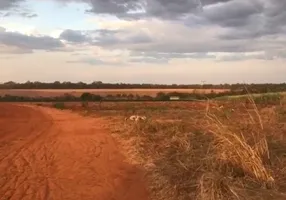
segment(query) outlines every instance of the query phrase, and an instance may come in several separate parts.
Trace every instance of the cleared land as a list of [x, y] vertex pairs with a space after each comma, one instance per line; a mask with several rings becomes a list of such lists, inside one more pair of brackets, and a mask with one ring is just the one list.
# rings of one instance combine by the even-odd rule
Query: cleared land
[[[203, 102], [94, 102], [83, 104], [77, 102], [61, 103], [59, 108], [56, 103], [32, 103], [25, 107], [12, 107], [7, 104], [2, 104], [0, 116], [0, 133], [5, 133], [0, 136], [0, 173], [5, 175], [0, 181], [0, 195], [12, 200], [21, 199], [131, 199], [147, 199], [147, 193], [150, 199], [157, 200], [245, 200], [286, 200], [286, 97], [275, 98], [256, 99], [256, 104], [252, 98], [236, 98], [227, 100]], [[125, 119], [134, 114], [145, 115], [148, 120], [135, 122]], [[64, 111], [53, 109], [48, 107], [70, 110]], [[109, 133], [113, 136], [118, 145], [111, 139]], [[29, 122], [19, 120], [27, 117]], [[98, 151], [99, 145], [103, 145], [102, 150]]]
[[[286, 99], [282, 100], [277, 104], [255, 104], [251, 101], [225, 101], [204, 103], [186, 102], [112, 103], [90, 103], [88, 107], [83, 108], [79, 103], [65, 103], [66, 108], [90, 117], [105, 117], [107, 127], [112, 131], [113, 135], [121, 145], [130, 162], [140, 166], [146, 171], [149, 191], [153, 200], [185, 200], [189, 199], [210, 200], [272, 200], [286, 200]], [[133, 114], [146, 115], [148, 120], [135, 123], [124, 119]]]
[[125, 157], [118, 152], [120, 152], [116, 143], [104, 128], [104, 121], [99, 118], [84, 118], [74, 113], [42, 107], [38, 107], [30, 105], [0, 104], [0, 200], [77, 200], [81, 199], [88, 200], [132, 200], [136, 199], [141, 200], [149, 199], [146, 191], [142, 173], [136, 166], [125, 162]]
[[199, 93], [209, 93], [213, 91], [215, 93], [222, 93], [227, 91], [229, 90], [223, 89], [169, 89], [38, 89], [40, 90], [34, 89], [1, 89], [0, 92], [0, 96], [9, 95], [19, 96], [38, 97], [40, 96], [45, 97], [50, 97], [61, 96], [65, 94], [69, 94], [77, 97], [81, 95], [82, 93], [87, 92], [103, 96], [121, 94], [146, 95], [154, 97], [158, 92], [162, 92], [167, 93], [172, 92], [191, 93], [195, 91]]

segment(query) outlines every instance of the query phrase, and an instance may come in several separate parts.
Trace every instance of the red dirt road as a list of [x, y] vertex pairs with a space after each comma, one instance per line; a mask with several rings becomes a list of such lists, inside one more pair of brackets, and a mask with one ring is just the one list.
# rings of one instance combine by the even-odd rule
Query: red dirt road
[[100, 119], [85, 118], [67, 111], [62, 112], [54, 109], [29, 106], [24, 106], [9, 104], [0, 104], [0, 200], [116, 200], [147, 200], [148, 196], [146, 191], [142, 173], [137, 167], [131, 165], [124, 161], [124, 157], [119, 153], [118, 148], [110, 135], [101, 127], [102, 123]]

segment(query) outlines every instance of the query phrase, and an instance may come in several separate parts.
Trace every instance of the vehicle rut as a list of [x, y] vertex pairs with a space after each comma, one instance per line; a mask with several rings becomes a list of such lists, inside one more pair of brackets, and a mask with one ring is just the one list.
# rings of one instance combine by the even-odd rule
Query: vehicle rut
[[144, 200], [148, 199], [148, 193], [145, 188], [144, 176], [141, 170], [137, 167], [126, 162], [124, 156], [120, 154], [117, 144], [103, 127], [104, 120], [83, 117], [68, 111], [60, 111], [55, 109], [26, 105], [4, 104], [0, 104], [0, 200], [80, 200], [134, 200], [132, 199]]

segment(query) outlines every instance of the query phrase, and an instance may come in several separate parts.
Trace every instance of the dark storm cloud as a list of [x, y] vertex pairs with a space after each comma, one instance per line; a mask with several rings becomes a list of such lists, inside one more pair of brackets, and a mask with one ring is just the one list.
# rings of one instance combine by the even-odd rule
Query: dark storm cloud
[[[160, 59], [179, 58], [187, 58], [189, 53], [197, 53], [197, 58], [204, 58], [209, 56], [208, 52], [236, 52], [240, 55], [233, 59], [250, 59], [250, 56], [241, 56], [240, 52], [269, 51], [277, 52], [285, 45], [286, 37], [286, 0], [52, 0], [60, 2], [74, 2], [85, 3], [90, 6], [89, 13], [98, 14], [107, 14], [114, 15], [120, 18], [131, 20], [144, 19], [152, 24], [151, 19], [156, 18], [164, 21], [174, 26], [174, 30], [170, 29], [164, 29], [164, 25], [160, 24], [163, 30], [168, 30], [163, 33], [156, 27], [149, 26], [144, 27], [146, 31], [137, 30], [135, 24], [131, 31], [129, 28], [123, 27], [119, 30], [98, 30], [93, 32], [66, 30], [61, 34], [60, 39], [75, 43], [86, 43], [109, 49], [120, 49], [129, 50], [132, 52], [157, 52], [154, 58]], [[0, 9], [2, 13], [10, 12], [11, 8], [15, 9], [19, 3], [24, 1], [18, 0], [0, 0]], [[217, 33], [208, 35], [201, 37], [200, 33], [193, 34], [193, 30], [201, 27], [205, 27], [202, 31], [211, 32], [219, 31]], [[145, 55], [147, 62], [152, 61], [153, 57]], [[134, 58], [133, 62], [139, 62], [144, 61], [140, 58]], [[176, 24], [183, 24], [184, 28], [176, 26]], [[54, 39], [54, 45], [61, 41]], [[169, 54], [162, 56], [161, 53]], [[181, 28], [177, 30], [176, 27]]]
[[57, 39], [47, 36], [30, 36], [15, 32], [10, 32], [0, 31], [0, 45], [3, 45], [7, 46], [16, 47], [20, 49], [35, 50], [53, 50], [58, 49], [63, 47], [63, 44]]
[[[275, 24], [278, 23], [285, 23], [285, 18], [286, 0], [205, 0], [54, 0], [60, 2], [82, 2], [90, 5], [88, 12], [98, 14], [109, 14], [130, 19], [134, 17], [136, 19], [149, 16], [170, 19], [176, 19], [194, 13], [200, 18], [210, 23], [228, 27], [237, 27], [246, 25], [251, 18], [255, 15], [259, 15], [268, 21]], [[17, 5], [25, 0], [0, 0], [0, 9], [6, 9]]]
[[202, 16], [209, 21], [214, 24], [218, 24], [222, 26], [232, 27], [233, 26], [235, 27], [242, 26], [248, 23], [248, 21], [253, 15], [262, 13], [264, 9], [264, 5], [259, 1], [253, 0], [254, 1], [244, 0], [235, 0], [220, 4], [219, 4], [215, 6], [205, 8], [203, 13]]
[[90, 4], [92, 8], [89, 11], [89, 12], [100, 13], [117, 14], [126, 13], [131, 10], [135, 10], [141, 7], [141, 5], [135, 0], [115, 0], [117, 1], [109, 0], [92, 0], [87, 2], [91, 3]]
[[[62, 2], [83, 2], [88, 4], [92, 7], [86, 11], [90, 13], [101, 14], [110, 14], [125, 18], [137, 18], [149, 16], [172, 19], [180, 17], [190, 13], [196, 10], [201, 8], [202, 6], [224, 2], [231, 1], [229, 0], [56, 0]], [[140, 12], [133, 12], [138, 11]]]
[[[232, 19], [231, 19], [230, 15], [224, 17], [225, 20], [221, 20], [221, 21], [217, 23], [225, 27], [230, 28], [227, 33], [221, 35], [220, 38], [224, 40], [249, 39], [261, 38], [266, 36], [277, 35], [284, 35], [286, 32], [286, 1], [274, 0], [264, 1], [257, 1], [263, 5], [263, 9], [257, 9], [257, 12], [251, 13], [252, 12], [245, 13], [238, 17], [234, 18], [242, 23], [237, 24], [231, 23]], [[258, 8], [261, 8], [262, 6], [258, 6]]]
[[[164, 15], [168, 13], [162, 13], [164, 11], [170, 12], [171, 15], [175, 15], [179, 14], [186, 13], [201, 5], [205, 5], [214, 4], [221, 2], [226, 2], [231, 0], [55, 0], [61, 2], [79, 2], [88, 3], [91, 7], [90, 12], [99, 13], [117, 14], [124, 13], [135, 10], [140, 9], [145, 9], [151, 13], [149, 14], [154, 14], [158, 15], [153, 11], [159, 11], [159, 12]], [[0, 0], [0, 10], [5, 10], [19, 5], [21, 3], [26, 1], [24, 0]]]
[[81, 31], [73, 30], [68, 29], [68, 30], [63, 31], [60, 36], [60, 38], [67, 41], [76, 43], [80, 43], [89, 42], [90, 39]]
[[134, 32], [126, 30], [106, 30], [102, 29], [91, 31], [86, 31], [72, 30], [68, 29], [63, 31], [60, 36], [60, 39], [70, 42], [77, 43], [87, 43], [92, 45], [101, 46], [111, 46], [127, 44], [135, 44], [148, 43], [152, 42], [152, 38], [143, 32], [138, 31]]
[[232, 0], [201, 0], [202, 5], [210, 5], [220, 3], [222, 3], [230, 1]]
[[[220, 40], [226, 40], [249, 39], [258, 38], [269, 35], [282, 34], [285, 32], [286, 18], [286, 0], [280, 0], [205, 0], [147, 0], [143, 1], [139, 0], [76, 0], [74, 1], [88, 3], [91, 7], [90, 12], [100, 14], [104, 13], [118, 16], [119, 17], [135, 20], [139, 18], [154, 17], [171, 20], [180, 20], [181, 17], [187, 17], [184, 23], [189, 26], [193, 26], [202, 25], [206, 26], [211, 25], [217, 25], [229, 29], [226, 33], [218, 35]], [[116, 42], [112, 36], [108, 37], [105, 37], [101, 44]], [[73, 0], [56, 0], [59, 1], [71, 2]], [[139, 12], [134, 12], [136, 10]]]
[[20, 16], [27, 18], [34, 18], [39, 16], [35, 13], [28, 13], [22, 12], [24, 13], [19, 13]]
[[[89, 1], [92, 7], [91, 12], [100, 13], [117, 14], [122, 17], [132, 17], [153, 16], [162, 18], [166, 18], [170, 19], [179, 17], [192, 12], [196, 10], [201, 8], [202, 6], [214, 4], [223, 2], [227, 2], [231, 0], [114, 0], [116, 1], [110, 0], [93, 0]], [[140, 13], [133, 14], [135, 13], [130, 14], [130, 11], [135, 11], [137, 10], [144, 11], [144, 14]], [[68, 1], [70, 0], [63, 0]]]
[[27, 8], [26, 7], [24, 3], [27, 1], [25, 0], [0, 0], [0, 11], [2, 10], [2, 12], [0, 12], [0, 18], [1, 17], [18, 16], [26, 18], [33, 18], [38, 16], [37, 14]]
[[[143, 32], [133, 32], [126, 31], [122, 32], [118, 32], [121, 33], [120, 35], [116, 34], [116, 32], [113, 33], [103, 34], [93, 38], [95, 40], [91, 43], [94, 45], [106, 47], [107, 46], [112, 46], [133, 44], [143, 44], [150, 43], [152, 42], [152, 38], [148, 35]], [[123, 33], [127, 34], [125, 35], [121, 34]]]
[[25, 1], [26, 0], [0, 0], [0, 10], [6, 10], [10, 9], [14, 7], [16, 7], [21, 3]]
[[130, 49], [134, 51], [144, 52], [153, 51], [174, 55], [174, 52], [179, 58], [179, 54], [183, 54], [182, 57], [185, 57], [184, 53], [185, 54], [191, 54], [196, 53], [199, 55], [201, 55], [208, 52], [234, 52], [238, 53], [243, 52], [252, 52], [260, 50], [254, 45], [249, 45], [248, 43], [244, 42], [235, 42], [237, 43], [229, 42], [225, 42], [217, 40], [212, 43], [205, 44], [204, 42], [192, 45], [192, 43], [188, 43], [187, 41], [184, 43], [151, 43], [150, 45], [146, 46], [139, 46], [131, 47]]

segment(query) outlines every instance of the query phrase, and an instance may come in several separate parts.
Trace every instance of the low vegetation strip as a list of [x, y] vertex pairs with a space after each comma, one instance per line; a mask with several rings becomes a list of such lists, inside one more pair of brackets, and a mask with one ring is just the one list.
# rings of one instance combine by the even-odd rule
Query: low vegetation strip
[[76, 83], [68, 82], [61, 82], [57, 81], [48, 83], [38, 82], [34, 82], [28, 81], [24, 83], [18, 83], [11, 81], [3, 83], [0, 83], [0, 89], [27, 89], [29, 90], [34, 89], [38, 90], [45, 89], [43, 90], [52, 89], [62, 89], [71, 90], [78, 89], [82, 90], [91, 89], [131, 89], [135, 90], [142, 89], [147, 89], [147, 90], [151, 89], [160, 90], [164, 89], [168, 90], [173, 89], [177, 90], [186, 89], [197, 89], [225, 91], [226, 90], [238, 91], [244, 89], [246, 85], [251, 93], [264, 93], [272, 91], [273, 92], [277, 92], [286, 91], [286, 83], [275, 84], [271, 83], [261, 84], [227, 84], [173, 84], [170, 85], [166, 84], [139, 84], [117, 83], [104, 83], [100, 81], [94, 81], [91, 83], [86, 83], [80, 82]]
[[[238, 92], [230, 91], [221, 93], [217, 93], [212, 91], [209, 93], [203, 93], [195, 91], [191, 93], [175, 92], [163, 93], [165, 92], [159, 92], [154, 96], [143, 95], [133, 94], [122, 94], [120, 93], [112, 95], [111, 94], [103, 96], [87, 92], [82, 93], [80, 96], [74, 96], [67, 93], [61, 96], [19, 96], [11, 95], [7, 94], [0, 96], [0, 102], [62, 102], [77, 102], [81, 101], [86, 102], [100, 102], [104, 101], [108, 102], [113, 101], [117, 102], [122, 101], [184, 101], [198, 101], [210, 99], [221, 100], [225, 100], [240, 101], [248, 98], [248, 90]], [[270, 103], [271, 100], [274, 104], [280, 101], [286, 93], [280, 92], [282, 93], [270, 93], [252, 94], [252, 97], [256, 103]]]
[[175, 100], [181, 100], [186, 101], [197, 100], [229, 98], [240, 98], [247, 94], [272, 94], [272, 97], [275, 93], [286, 92], [286, 83], [276, 84], [225, 84], [216, 85], [208, 84], [180, 85], [175, 84], [171, 85], [145, 84], [123, 84], [125, 83], [116, 84], [104, 83], [100, 81], [96, 81], [89, 84], [80, 82], [79, 83], [63, 82], [46, 83], [36, 82], [17, 83], [9, 81], [11, 82], [0, 83], [0, 101], [25, 102], [34, 101], [44, 101], [48, 102], [55, 101], [81, 101], [84, 94], [89, 101], [154, 101], [158, 100], [162, 101]]
[[164, 88], [160, 89], [148, 88], [121, 89], [65, 89], [1, 89], [0, 87], [0, 95], [4, 95], [21, 96], [35, 97], [39, 96], [46, 97], [51, 97], [62, 96], [65, 94], [69, 94], [73, 96], [78, 97], [83, 93], [87, 93], [96, 94], [101, 96], [116, 95], [118, 94], [127, 95], [131, 94], [135, 96], [138, 95], [142, 96], [146, 95], [148, 96], [155, 97], [159, 92], [168, 93], [174, 92], [185, 93], [212, 93], [210, 92], [217, 93], [221, 93], [229, 91], [229, 89], [223, 89], [197, 88], [199, 89], [193, 88], [180, 88], [168, 89]]

